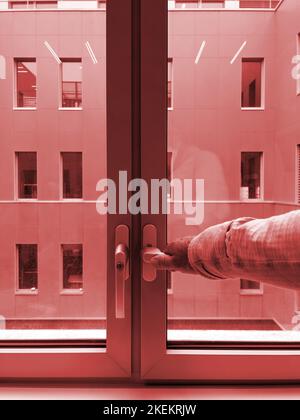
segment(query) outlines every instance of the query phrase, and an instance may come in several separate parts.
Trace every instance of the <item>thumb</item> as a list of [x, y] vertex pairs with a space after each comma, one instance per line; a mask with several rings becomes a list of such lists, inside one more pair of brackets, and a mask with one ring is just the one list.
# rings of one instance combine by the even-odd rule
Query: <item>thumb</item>
[[171, 271], [175, 270], [176, 267], [174, 263], [174, 257], [169, 255], [164, 254], [160, 254], [156, 256], [154, 256], [151, 260], [151, 264], [155, 266], [158, 270], [167, 270]]

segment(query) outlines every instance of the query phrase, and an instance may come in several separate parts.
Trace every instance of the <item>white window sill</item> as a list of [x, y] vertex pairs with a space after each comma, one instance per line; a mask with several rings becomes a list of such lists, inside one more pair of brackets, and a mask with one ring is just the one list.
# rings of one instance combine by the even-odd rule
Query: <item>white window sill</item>
[[37, 110], [37, 107], [14, 107], [13, 110], [16, 111], [33, 111]]
[[265, 107], [242, 107], [241, 110], [244, 111], [265, 111]]
[[34, 296], [38, 295], [38, 290], [17, 290], [15, 293], [16, 296]]
[[240, 291], [240, 296], [263, 296], [263, 294], [264, 294], [262, 290], [242, 290], [244, 291]]
[[167, 109], [169, 110], [167, 111], [173, 111], [175, 109], [172, 107]]
[[63, 296], [80, 296], [84, 294], [84, 290], [76, 289], [71, 289], [69, 290], [64, 290], [60, 292], [60, 295]]
[[258, 199], [241, 199], [240, 202], [243, 203], [260, 203], [264, 202], [264, 199], [262, 198]]
[[38, 202], [40, 200], [36, 199], [25, 199], [17, 198], [16, 200], [17, 202], [26, 203]]
[[81, 107], [59, 107], [58, 110], [61, 111], [81, 111], [84, 109]]

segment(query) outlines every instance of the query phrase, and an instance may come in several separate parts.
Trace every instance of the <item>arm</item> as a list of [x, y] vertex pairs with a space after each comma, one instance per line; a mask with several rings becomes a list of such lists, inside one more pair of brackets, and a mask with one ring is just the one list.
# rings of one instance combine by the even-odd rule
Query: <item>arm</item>
[[281, 287], [300, 290], [300, 210], [266, 219], [242, 218], [211, 227], [207, 229], [194, 238], [186, 238], [168, 245], [165, 258], [157, 256], [153, 259], [153, 263], [160, 269], [167, 269], [198, 274], [210, 279], [222, 279], [245, 278], [256, 281], [264, 282]]

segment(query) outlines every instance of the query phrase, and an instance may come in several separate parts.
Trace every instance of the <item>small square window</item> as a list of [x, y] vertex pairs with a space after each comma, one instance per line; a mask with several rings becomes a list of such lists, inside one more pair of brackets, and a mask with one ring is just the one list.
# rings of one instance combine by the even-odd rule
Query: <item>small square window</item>
[[72, 244], [73, 245], [62, 245], [63, 257], [63, 289], [67, 290], [70, 289], [83, 289], [83, 252], [81, 243], [76, 245]]
[[37, 245], [21, 244], [23, 245], [17, 245], [18, 255], [18, 290], [36, 290], [38, 287], [38, 259], [37, 252], [38, 248]]
[[15, 103], [18, 108], [36, 108], [37, 90], [37, 85], [36, 87], [37, 79], [37, 70], [36, 59], [15, 59], [16, 79], [16, 94]]
[[62, 154], [62, 159], [63, 181], [63, 199], [82, 199], [82, 152], [66, 152]]
[[61, 67], [62, 89], [62, 93], [61, 104], [62, 108], [82, 108], [82, 59], [61, 59], [62, 62]]
[[262, 284], [258, 282], [250, 280], [245, 279], [241, 279], [240, 282], [240, 290], [241, 294], [246, 294], [251, 295], [249, 294], [256, 295], [261, 295], [263, 292]]
[[37, 156], [36, 152], [20, 152], [16, 154], [17, 159], [18, 181], [18, 199], [37, 199]]

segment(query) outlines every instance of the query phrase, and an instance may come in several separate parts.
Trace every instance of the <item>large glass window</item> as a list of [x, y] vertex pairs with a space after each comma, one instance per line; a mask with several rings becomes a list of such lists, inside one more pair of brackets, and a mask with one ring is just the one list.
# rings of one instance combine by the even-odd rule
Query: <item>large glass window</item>
[[62, 108], [81, 108], [82, 104], [82, 59], [63, 59], [61, 64], [62, 74]]
[[20, 152], [15, 156], [17, 157], [18, 179], [18, 198], [23, 199], [37, 199], [37, 156], [36, 152]]
[[37, 256], [38, 249], [37, 245], [29, 244], [24, 244], [20, 245], [17, 245], [18, 257], [18, 290], [36, 290], [38, 287], [38, 254]]
[[37, 88], [37, 70], [36, 59], [15, 59], [16, 77], [16, 106], [19, 108], [36, 108]]

